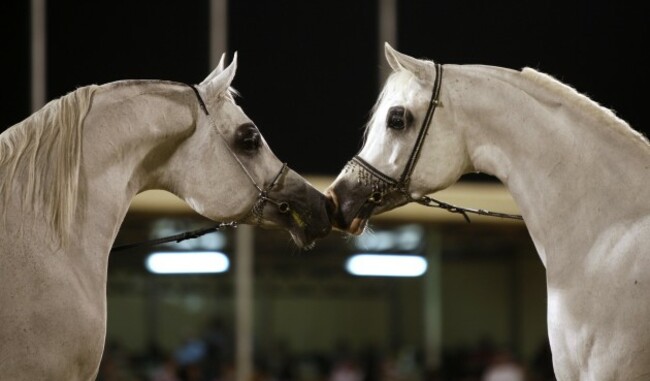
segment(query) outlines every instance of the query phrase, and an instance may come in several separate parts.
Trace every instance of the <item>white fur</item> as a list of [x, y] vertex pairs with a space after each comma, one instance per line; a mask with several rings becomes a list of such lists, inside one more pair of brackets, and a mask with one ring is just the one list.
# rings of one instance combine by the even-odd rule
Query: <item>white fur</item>
[[[445, 65], [440, 96], [441, 106], [437, 108], [419, 161], [415, 168], [410, 189], [414, 196], [434, 192], [453, 184], [464, 172], [479, 171], [497, 176], [509, 189], [521, 210], [534, 243], [547, 271], [549, 332], [555, 370], [559, 380], [650, 380], [650, 200], [650, 143], [611, 112], [549, 76], [527, 69], [522, 72], [500, 68], [474, 65]], [[402, 171], [423, 118], [435, 73], [431, 62], [416, 60], [386, 47], [387, 60], [396, 71], [389, 78], [368, 127], [367, 138], [359, 156], [394, 178]], [[395, 131], [385, 128], [387, 108], [400, 104], [411, 110], [416, 120], [409, 130]], [[352, 184], [351, 174], [341, 173], [330, 189], [335, 189], [338, 182]], [[346, 195], [336, 194], [339, 204], [346, 204]]]
[[[204, 115], [192, 90], [183, 84], [158, 81], [123, 81], [80, 89], [47, 105], [43, 110], [0, 135], [0, 208], [3, 218], [0, 230], [0, 380], [90, 380], [95, 378], [104, 345], [106, 322], [106, 285], [108, 254], [132, 198], [141, 191], [154, 188], [169, 190], [187, 201], [200, 213], [214, 220], [238, 220], [246, 216], [257, 199], [258, 193], [226, 145], [232, 139], [235, 127], [251, 121], [234, 102], [230, 89], [237, 65], [233, 63], [224, 69], [222, 64], [198, 87], [211, 114], [209, 118]], [[239, 157], [255, 182], [265, 188], [283, 165], [265, 143], [257, 155]], [[283, 187], [289, 187], [288, 178], [296, 173], [283, 177]]]
[[[59, 236], [67, 238], [77, 202], [81, 151], [81, 128], [92, 99], [96, 86], [88, 86], [77, 90], [51, 102], [30, 117], [7, 130], [0, 137], [0, 167], [4, 167], [5, 176], [0, 184], [0, 194], [4, 195], [4, 202], [7, 203], [14, 187], [25, 196], [21, 201], [23, 206], [46, 211], [44, 218], [50, 220], [55, 230]], [[2, 209], [5, 218], [6, 209]], [[48, 168], [47, 172], [41, 169]]]

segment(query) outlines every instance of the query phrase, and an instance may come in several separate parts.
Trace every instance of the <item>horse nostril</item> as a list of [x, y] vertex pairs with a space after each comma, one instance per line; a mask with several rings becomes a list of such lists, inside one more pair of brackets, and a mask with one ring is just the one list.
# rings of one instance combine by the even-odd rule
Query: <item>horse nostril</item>
[[371, 194], [369, 198], [369, 201], [376, 204], [381, 204], [381, 203], [383, 200], [383, 195], [381, 192], [377, 192], [377, 191]]

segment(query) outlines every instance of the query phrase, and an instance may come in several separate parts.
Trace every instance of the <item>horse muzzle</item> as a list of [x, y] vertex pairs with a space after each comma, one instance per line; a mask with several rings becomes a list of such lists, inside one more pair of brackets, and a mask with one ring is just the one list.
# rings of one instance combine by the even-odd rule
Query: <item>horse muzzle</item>
[[312, 247], [316, 240], [325, 236], [331, 231], [330, 214], [333, 209], [329, 200], [320, 192], [314, 188], [303, 178], [289, 168], [286, 175], [268, 195], [271, 201], [265, 203], [262, 213], [264, 222], [261, 224], [267, 226], [274, 225], [288, 230], [296, 244], [303, 249]]
[[330, 220], [334, 228], [356, 235], [363, 233], [370, 217], [387, 211], [408, 203], [409, 200], [404, 193], [394, 189], [378, 189], [370, 184], [365, 184], [345, 176], [337, 179], [325, 192], [333, 206], [333, 211], [330, 212]]

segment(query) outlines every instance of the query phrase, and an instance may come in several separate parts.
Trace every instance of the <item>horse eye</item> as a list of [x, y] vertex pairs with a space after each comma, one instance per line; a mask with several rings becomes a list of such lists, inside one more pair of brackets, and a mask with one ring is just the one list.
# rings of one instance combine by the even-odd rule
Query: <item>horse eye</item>
[[236, 132], [236, 143], [239, 148], [243, 150], [248, 152], [252, 152], [256, 151], [260, 148], [261, 144], [261, 136], [257, 128], [252, 123], [249, 123], [239, 126]]
[[389, 109], [386, 122], [386, 127], [397, 130], [401, 130], [408, 126], [412, 118], [410, 112], [401, 106], [394, 106]]

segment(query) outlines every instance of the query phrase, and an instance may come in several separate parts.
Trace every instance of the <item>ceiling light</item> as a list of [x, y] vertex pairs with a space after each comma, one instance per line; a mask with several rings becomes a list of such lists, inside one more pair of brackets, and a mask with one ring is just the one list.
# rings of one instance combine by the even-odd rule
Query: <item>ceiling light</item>
[[157, 274], [190, 274], [213, 273], [221, 273], [227, 271], [229, 267], [229, 259], [225, 254], [218, 252], [156, 252], [149, 255], [146, 260], [145, 265], [150, 272]]
[[409, 255], [368, 254], [358, 254], [349, 258], [346, 263], [346, 268], [349, 273], [360, 276], [379, 276], [402, 277], [416, 277], [425, 273], [427, 268], [427, 260], [421, 256]]

